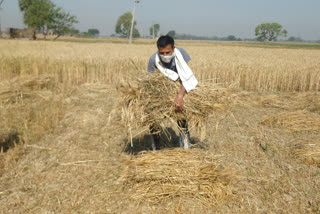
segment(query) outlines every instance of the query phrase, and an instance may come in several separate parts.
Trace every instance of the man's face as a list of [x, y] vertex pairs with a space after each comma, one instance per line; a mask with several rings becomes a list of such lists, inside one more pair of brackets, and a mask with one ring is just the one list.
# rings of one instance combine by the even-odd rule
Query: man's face
[[165, 56], [171, 56], [173, 54], [174, 50], [174, 48], [172, 48], [172, 46], [170, 44], [168, 45], [167, 46], [162, 48], [163, 47], [158, 47], [159, 53], [160, 55]]

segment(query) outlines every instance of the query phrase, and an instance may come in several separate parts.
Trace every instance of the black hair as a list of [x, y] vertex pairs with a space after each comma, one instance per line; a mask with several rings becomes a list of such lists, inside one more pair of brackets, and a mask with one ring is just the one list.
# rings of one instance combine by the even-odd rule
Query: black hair
[[158, 39], [157, 44], [158, 49], [159, 47], [163, 48], [167, 46], [167, 45], [171, 45], [173, 49], [174, 47], [174, 40], [171, 36], [167, 35], [163, 36], [162, 36]]

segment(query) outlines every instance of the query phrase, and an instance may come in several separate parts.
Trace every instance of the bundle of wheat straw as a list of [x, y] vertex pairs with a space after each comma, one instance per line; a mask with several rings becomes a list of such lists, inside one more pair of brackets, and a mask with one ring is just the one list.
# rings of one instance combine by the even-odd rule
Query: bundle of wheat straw
[[226, 199], [232, 194], [231, 187], [232, 180], [235, 179], [235, 172], [228, 168], [222, 167], [218, 162], [217, 158], [203, 151], [195, 149], [191, 150], [175, 149], [169, 149], [167, 150], [162, 150], [156, 153], [152, 152], [145, 152], [133, 159], [127, 162], [127, 167], [121, 179], [123, 183], [124, 187], [128, 187], [133, 190], [131, 193], [131, 198], [138, 201], [147, 201], [153, 203], [163, 202], [168, 199], [172, 199], [178, 197], [189, 197], [200, 201], [206, 204], [214, 205], [218, 202]]
[[264, 118], [261, 122], [264, 125], [266, 125], [273, 128], [284, 128], [294, 132], [305, 131], [320, 131], [320, 115], [318, 114], [305, 111], [295, 111], [293, 112], [285, 112], [272, 115]]
[[134, 77], [130, 78], [130, 81], [122, 82], [117, 88], [122, 95], [123, 99], [122, 106], [122, 121], [124, 125], [132, 130], [140, 130], [151, 125], [158, 125], [164, 129], [167, 119], [172, 122], [181, 119], [186, 119], [193, 126], [201, 126], [210, 115], [214, 114], [215, 111], [228, 109], [229, 101], [228, 91], [226, 89], [212, 83], [208, 84], [199, 84], [196, 89], [185, 95], [184, 100], [184, 110], [181, 112], [177, 112], [174, 106], [174, 102], [177, 94], [180, 89], [181, 85], [180, 81], [174, 82], [158, 72], [159, 73], [150, 73], [146, 74], [142, 77]]
[[292, 150], [293, 155], [299, 159], [300, 159], [307, 163], [308, 164], [315, 164], [319, 166], [320, 166], [320, 139], [305, 143], [301, 143], [294, 146]]

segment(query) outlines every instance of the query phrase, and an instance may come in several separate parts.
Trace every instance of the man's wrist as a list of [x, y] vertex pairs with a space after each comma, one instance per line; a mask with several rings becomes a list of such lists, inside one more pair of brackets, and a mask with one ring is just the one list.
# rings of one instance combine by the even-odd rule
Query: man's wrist
[[177, 97], [182, 98], [184, 97], [184, 94], [178, 93]]

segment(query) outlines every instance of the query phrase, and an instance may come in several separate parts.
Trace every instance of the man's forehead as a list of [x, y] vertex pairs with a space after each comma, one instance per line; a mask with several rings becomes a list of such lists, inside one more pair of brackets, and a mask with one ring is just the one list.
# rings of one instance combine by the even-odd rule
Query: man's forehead
[[172, 46], [170, 44], [165, 47], [158, 47], [158, 50], [161, 51], [169, 51], [173, 50]]

